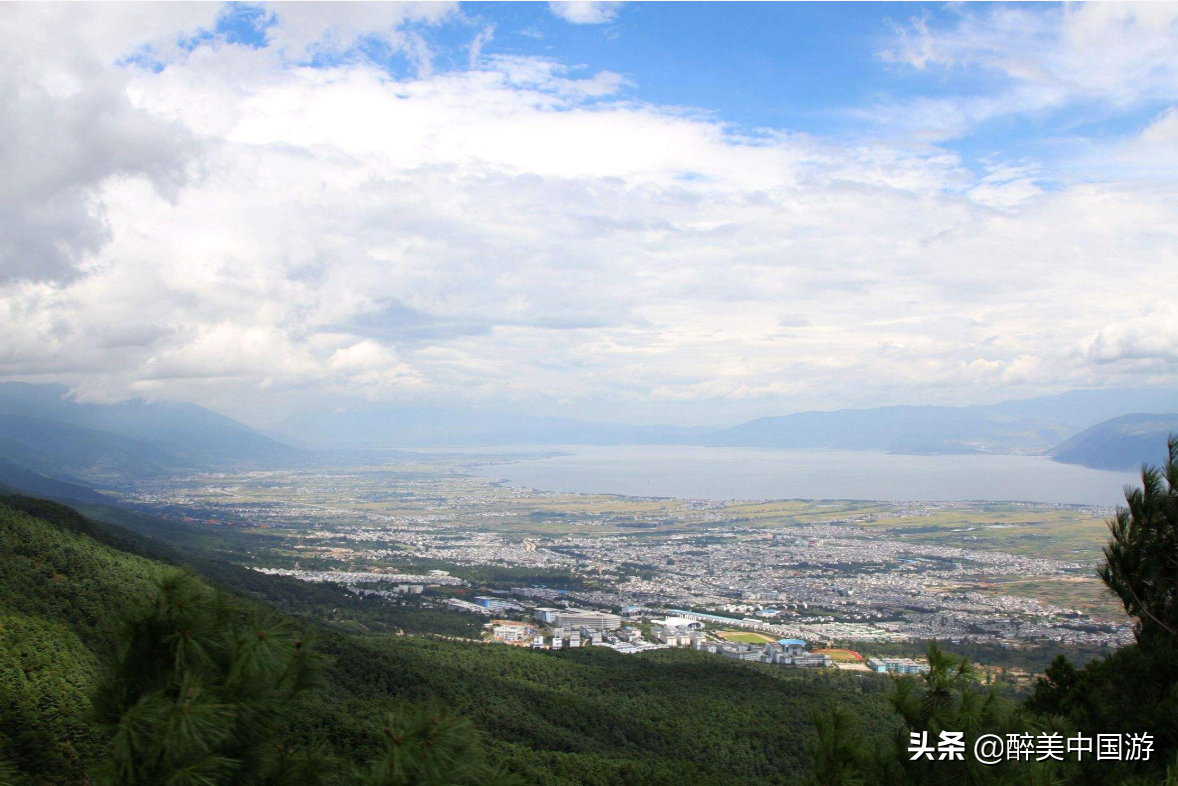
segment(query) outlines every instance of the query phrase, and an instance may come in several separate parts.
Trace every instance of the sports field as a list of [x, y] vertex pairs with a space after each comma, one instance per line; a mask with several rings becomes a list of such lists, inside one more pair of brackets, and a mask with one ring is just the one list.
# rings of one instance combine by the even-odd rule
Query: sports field
[[816, 649], [812, 652], [819, 654], [828, 654], [835, 663], [860, 663], [865, 660], [863, 656], [853, 650], [843, 649]]
[[764, 634], [746, 631], [722, 631], [715, 634], [727, 641], [751, 644], [759, 644], [775, 642], [777, 640], [771, 636]]

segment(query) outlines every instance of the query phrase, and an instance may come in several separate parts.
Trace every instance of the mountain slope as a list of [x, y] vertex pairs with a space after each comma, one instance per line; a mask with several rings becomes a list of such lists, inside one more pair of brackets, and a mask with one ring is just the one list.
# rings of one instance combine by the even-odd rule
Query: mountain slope
[[[86, 765], [102, 755], [103, 739], [87, 719], [88, 699], [101, 656], [115, 644], [109, 623], [145, 596], [164, 567], [159, 563], [105, 546], [86, 533], [94, 527], [78, 517], [61, 516], [56, 524], [0, 501], [0, 619], [0, 760], [37, 764], [36, 768], [23, 767], [32, 784], [56, 784], [82, 781]], [[69, 509], [51, 505], [38, 511], [49, 515]]]
[[170, 467], [183, 466], [183, 458], [156, 446], [114, 434], [47, 419], [13, 415], [0, 415], [0, 457], [39, 473], [66, 479], [98, 483], [124, 481], [129, 478], [158, 475]]
[[[241, 573], [256, 577], [255, 598], [281, 598], [300, 615], [274, 622], [296, 627], [311, 646], [329, 657], [322, 683], [284, 720], [283, 741], [295, 747], [323, 743], [348, 761], [365, 761], [388, 744], [381, 732], [390, 714], [411, 701], [438, 700], [462, 712], [486, 732], [490, 758], [536, 784], [705, 784], [732, 780], [752, 784], [781, 784], [807, 771], [806, 743], [814, 736], [808, 709], [837, 702], [859, 715], [863, 735], [889, 734], [893, 721], [876, 677], [813, 673], [733, 661], [685, 649], [632, 656], [591, 648], [552, 653], [425, 637], [345, 633], [338, 625], [340, 610], [352, 613], [350, 629], [380, 631], [388, 603], [348, 596], [342, 589], [274, 578], [228, 565], [223, 575], [231, 585]], [[0, 655], [0, 762], [17, 762], [30, 784], [80, 783], [87, 768], [102, 756], [102, 738], [86, 719], [87, 698], [101, 657], [114, 643], [111, 624], [152, 592], [152, 582], [169, 566], [152, 556], [170, 551], [141, 537], [101, 528], [65, 506], [25, 498], [0, 498]]]
[[909, 406], [805, 412], [782, 416], [761, 418], [706, 437], [708, 445], [795, 448], [873, 449], [907, 453], [961, 453], [980, 452], [1041, 453], [1081, 430], [1115, 415], [1142, 409], [1145, 405], [1178, 409], [1178, 391], [1174, 390], [1115, 390], [1073, 391], [1059, 395], [965, 407]]
[[1055, 446], [1050, 452], [1054, 460], [1064, 463], [1078, 464], [1099, 469], [1122, 470], [1139, 468], [1143, 462], [1160, 467], [1166, 459], [1166, 441], [1170, 434], [1178, 434], [1178, 414], [1153, 414], [1137, 413], [1111, 419], [1090, 427]]
[[1139, 389], [1129, 388], [1114, 389], [1076, 390], [1054, 395], [1004, 401], [997, 404], [977, 407], [978, 410], [1013, 418], [1041, 418], [1057, 422], [1078, 431], [1108, 419], [1135, 412], [1178, 412], [1178, 389], [1156, 388]]
[[9, 491], [71, 501], [102, 502], [106, 499], [97, 492], [87, 487], [62, 481], [30, 470], [6, 459], [0, 457], [0, 485]]
[[139, 459], [165, 467], [189, 467], [215, 465], [238, 461], [290, 459], [299, 455], [301, 451], [262, 434], [230, 418], [195, 405], [183, 403], [130, 401], [113, 404], [80, 403], [68, 398], [68, 388], [60, 385], [8, 382], [0, 384], [0, 415], [48, 421], [115, 436], [107, 439], [109, 448], [136, 454]]

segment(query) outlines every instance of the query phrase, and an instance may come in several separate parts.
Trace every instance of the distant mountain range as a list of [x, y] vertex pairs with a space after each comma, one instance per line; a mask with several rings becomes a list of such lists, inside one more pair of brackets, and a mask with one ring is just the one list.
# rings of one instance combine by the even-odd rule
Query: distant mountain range
[[365, 406], [334, 410], [308, 410], [294, 414], [277, 425], [273, 431], [309, 444], [342, 447], [472, 447], [518, 445], [539, 445], [698, 444], [713, 429], [694, 427], [646, 426], [451, 408]]
[[1072, 429], [1071, 425], [1043, 416], [1014, 416], [993, 408], [914, 406], [895, 406], [873, 409], [803, 412], [785, 416], [761, 418], [705, 438], [709, 445], [791, 448], [837, 448], [923, 454], [998, 453], [1039, 453], [1064, 438]]
[[716, 445], [791, 448], [810, 447], [881, 450], [900, 453], [937, 454], [968, 453], [1044, 453], [1072, 435], [1109, 418], [1140, 411], [1178, 411], [1178, 390], [1110, 390], [1073, 391], [1058, 395], [964, 407], [905, 406], [798, 413], [784, 416], [760, 418], [705, 437], [705, 444]]
[[1076, 391], [1060, 395], [967, 407], [903, 406], [802, 413], [761, 418], [726, 429], [596, 423], [572, 419], [445, 408], [367, 407], [297, 413], [266, 433], [219, 414], [189, 403], [129, 401], [112, 405], [74, 402], [65, 386], [0, 383], [0, 484], [59, 498], [94, 501], [93, 490], [180, 470], [219, 468], [244, 463], [286, 465], [314, 457], [318, 451], [364, 447], [442, 447], [585, 444], [601, 445], [658, 444], [782, 448], [827, 448], [929, 454], [980, 453], [1049, 454], [1059, 461], [1106, 469], [1123, 469], [1161, 460], [1167, 433], [1178, 430], [1178, 415], [1143, 415], [1140, 411], [1178, 412], [1178, 390], [1120, 390]]
[[453, 409], [366, 406], [333, 411], [303, 411], [275, 426], [275, 432], [319, 446], [420, 447], [585, 444], [687, 444], [717, 446], [795, 448], [839, 448], [927, 454], [978, 453], [1014, 453], [1041, 454], [1076, 433], [1109, 418], [1143, 410], [1178, 411], [1178, 390], [1104, 390], [1071, 392], [1053, 396], [968, 407], [904, 406], [800, 413], [757, 419], [725, 430], [587, 422], [571, 419]]
[[1135, 413], [1107, 420], [1084, 430], [1064, 441], [1049, 451], [1056, 461], [1078, 464], [1100, 469], [1134, 469], [1144, 462], [1160, 467], [1167, 458], [1167, 438], [1171, 433], [1178, 434], [1178, 414], [1153, 414]]
[[243, 461], [288, 460], [302, 452], [218, 413], [188, 403], [132, 401], [114, 404], [79, 403], [71, 399], [65, 386], [12, 382], [0, 384], [0, 458], [32, 472], [69, 482], [102, 484], [155, 475], [177, 469], [212, 468]]

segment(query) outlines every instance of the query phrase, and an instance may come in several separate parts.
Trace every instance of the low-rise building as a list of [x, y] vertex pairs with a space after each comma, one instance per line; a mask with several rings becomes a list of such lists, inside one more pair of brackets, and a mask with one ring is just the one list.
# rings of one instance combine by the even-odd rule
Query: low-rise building
[[739, 660], [758, 661], [762, 660], [763, 653], [761, 648], [749, 646], [751, 645], [726, 643], [719, 646], [719, 653], [723, 656]]
[[513, 587], [510, 591], [513, 595], [530, 598], [538, 598], [546, 600], [553, 600], [565, 594], [563, 590], [556, 590], [545, 588], [531, 588]]
[[597, 645], [602, 643], [603, 635], [602, 631], [591, 629], [587, 627], [581, 627], [580, 632], [582, 642], [587, 645], [592, 644]]
[[833, 660], [829, 655], [822, 653], [807, 653], [800, 655], [792, 656], [782, 665], [787, 665], [799, 667], [806, 667], [829, 668], [833, 667]]
[[661, 626], [652, 626], [652, 633], [655, 639], [660, 642], [672, 646], [690, 646], [692, 643], [692, 632], [682, 628]]
[[621, 617], [610, 613], [570, 608], [558, 611], [558, 622], [563, 627], [577, 628], [584, 627], [602, 631], [619, 629], [622, 625], [623, 621]]
[[496, 624], [492, 626], [492, 637], [496, 640], [511, 643], [524, 641], [527, 634], [527, 629], [521, 625], [510, 625]]
[[696, 630], [704, 628], [704, 623], [699, 620], [675, 616], [670, 616], [663, 619], [653, 619], [651, 624], [669, 628], [679, 628], [687, 630]]
[[492, 616], [492, 611], [486, 607], [455, 598], [453, 598], [447, 601], [447, 608], [450, 610], [463, 612], [480, 614], [486, 616]]
[[781, 639], [777, 642], [789, 656], [796, 656], [805, 653], [807, 644], [804, 640], [798, 639]]
[[867, 662], [868, 667], [873, 671], [880, 673], [913, 674], [919, 674], [929, 672], [928, 664], [918, 662], [908, 658], [870, 658]]
[[476, 604], [493, 611], [505, 611], [510, 610], [523, 611], [523, 607], [513, 601], [489, 596], [477, 596], [474, 600]]

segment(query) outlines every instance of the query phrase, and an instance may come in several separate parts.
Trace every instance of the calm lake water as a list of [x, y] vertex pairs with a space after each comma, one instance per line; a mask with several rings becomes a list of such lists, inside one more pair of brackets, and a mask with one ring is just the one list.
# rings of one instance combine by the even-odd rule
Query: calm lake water
[[565, 455], [474, 467], [474, 474], [507, 480], [511, 485], [550, 491], [712, 499], [852, 499], [902, 501], [1024, 501], [1112, 506], [1123, 501], [1123, 485], [1140, 482], [1136, 473], [1105, 471], [1058, 463], [1043, 457], [984, 455], [942, 456], [895, 455], [879, 452], [831, 450], [788, 450], [678, 446], [566, 446], [535, 448], [531, 451], [562, 451]]

